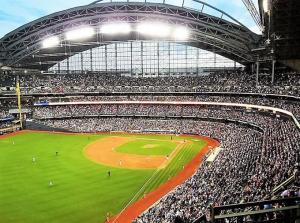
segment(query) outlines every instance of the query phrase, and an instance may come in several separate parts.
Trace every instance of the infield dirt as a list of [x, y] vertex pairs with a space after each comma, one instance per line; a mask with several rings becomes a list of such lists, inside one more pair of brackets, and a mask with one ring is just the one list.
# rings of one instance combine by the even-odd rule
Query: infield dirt
[[134, 138], [128, 137], [106, 137], [108, 138], [101, 139], [91, 143], [84, 149], [85, 156], [95, 162], [105, 165], [115, 167], [133, 169], [155, 169], [164, 167], [168, 165], [166, 165], [172, 158], [179, 151], [183, 144], [182, 142], [177, 142], [177, 145], [175, 149], [172, 153], [170, 157], [164, 156], [150, 156], [131, 154], [116, 152], [114, 149], [135, 139]]

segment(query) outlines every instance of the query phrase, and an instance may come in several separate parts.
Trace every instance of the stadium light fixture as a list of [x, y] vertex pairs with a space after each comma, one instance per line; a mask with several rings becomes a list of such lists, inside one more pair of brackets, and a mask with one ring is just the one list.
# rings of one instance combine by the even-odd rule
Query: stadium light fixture
[[80, 28], [66, 32], [65, 34], [66, 40], [79, 40], [86, 39], [91, 37], [95, 34], [95, 30], [91, 27], [83, 27], [81, 28]]
[[263, 0], [263, 9], [265, 13], [269, 11], [269, 5], [270, 7], [269, 2], [270, 4], [269, 0]]
[[137, 25], [137, 27], [136, 31], [142, 34], [151, 36], [156, 37], [166, 37], [170, 35], [171, 31], [171, 27], [168, 25], [163, 23], [159, 23], [153, 22], [154, 23], [148, 22], [146, 23], [141, 23]]
[[127, 34], [131, 32], [132, 30], [131, 25], [127, 23], [114, 23], [110, 24], [106, 24], [104, 25], [100, 28], [100, 33], [113, 35], [116, 34]]
[[59, 45], [60, 41], [58, 37], [57, 36], [53, 36], [51, 37], [50, 37], [42, 41], [42, 47], [45, 48], [49, 48], [54, 47]]
[[179, 28], [175, 28], [172, 34], [173, 38], [176, 40], [187, 40], [189, 38], [190, 34], [190, 32], [188, 28], [184, 27], [177, 27]]

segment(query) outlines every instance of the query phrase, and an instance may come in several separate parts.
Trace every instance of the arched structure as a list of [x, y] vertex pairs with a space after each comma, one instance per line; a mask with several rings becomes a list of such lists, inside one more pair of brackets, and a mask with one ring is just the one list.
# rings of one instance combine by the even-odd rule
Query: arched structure
[[[101, 25], [115, 21], [125, 21], [129, 23], [134, 24], [144, 21], [161, 21], [173, 25], [179, 25], [187, 27], [192, 31], [188, 39], [181, 43], [211, 51], [216, 51], [221, 55], [238, 62], [241, 64], [247, 64], [255, 61], [250, 50], [256, 47], [260, 37], [254, 33], [224, 12], [213, 7], [201, 1], [195, 0], [190, 0], [192, 6], [196, 6], [198, 10], [188, 7], [183, 0], [181, 5], [176, 6], [168, 4], [166, 0], [162, 0], [160, 4], [146, 1], [140, 2], [133, 2], [129, 1], [123, 2], [120, 0], [117, 2], [112, 2], [96, 1], [89, 5], [72, 8], [46, 16], [25, 25], [4, 36], [0, 41], [0, 64], [8, 66], [45, 70], [57, 63], [71, 56], [89, 49], [119, 41], [149, 40], [149, 37], [140, 35], [135, 32], [126, 35], [114, 36], [110, 36], [97, 33], [93, 38], [83, 42], [69, 41], [63, 39], [63, 34], [67, 31], [80, 26], [91, 26], [98, 30]], [[42, 49], [41, 42], [45, 39], [52, 36], [60, 36], [62, 40], [59, 46], [51, 49]], [[217, 12], [212, 15], [207, 14], [208, 11], [212, 11]], [[205, 9], [209, 9], [206, 13]], [[215, 16], [219, 13], [219, 17]]]

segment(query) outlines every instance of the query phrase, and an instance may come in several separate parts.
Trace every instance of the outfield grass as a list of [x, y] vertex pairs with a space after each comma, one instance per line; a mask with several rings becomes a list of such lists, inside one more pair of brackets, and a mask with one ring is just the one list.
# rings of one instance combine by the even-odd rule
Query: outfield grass
[[[204, 141], [194, 141], [181, 150], [166, 168], [157, 171], [153, 170], [132, 170], [115, 168], [103, 166], [90, 161], [82, 153], [84, 147], [93, 141], [107, 136], [105, 135], [63, 135], [43, 133], [27, 133], [0, 140], [0, 223], [26, 223], [45, 222], [49, 223], [82, 222], [89, 223], [104, 222], [107, 211], [115, 215], [123, 209], [137, 192], [142, 196], [144, 192], [149, 192], [164, 182], [170, 177], [175, 175], [204, 145]], [[169, 139], [169, 136], [142, 136], [151, 139], [159, 140]], [[150, 184], [145, 185], [144, 190], [139, 190], [152, 175], [155, 174]], [[107, 173], [110, 169], [113, 175], [109, 178]], [[53, 182], [53, 187], [49, 186], [49, 181]], [[37, 162], [31, 161], [34, 156]], [[150, 140], [146, 140], [148, 145]]]

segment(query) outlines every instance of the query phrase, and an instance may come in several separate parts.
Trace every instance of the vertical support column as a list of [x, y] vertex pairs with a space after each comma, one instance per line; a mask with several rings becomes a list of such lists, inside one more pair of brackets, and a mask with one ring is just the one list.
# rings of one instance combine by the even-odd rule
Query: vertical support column
[[199, 53], [200, 49], [197, 48], [196, 61], [197, 59], [196, 65], [197, 67], [196, 68], [197, 76], [199, 76]]
[[158, 77], [160, 73], [160, 58], [159, 45], [159, 41], [157, 41], [157, 63], [158, 69], [157, 67]]
[[296, 212], [296, 216], [298, 216], [298, 217], [295, 222], [296, 223], [300, 223], [300, 219], [299, 218], [300, 214], [300, 210], [298, 207], [297, 210], [294, 212]]
[[216, 54], [214, 49], [214, 68], [216, 68]]
[[118, 54], [117, 47], [117, 43], [115, 43], [115, 72], [117, 75], [118, 67]]
[[81, 73], [83, 73], [83, 53], [80, 53], [81, 61]]
[[203, 3], [200, 11], [202, 13], [205, 5]]
[[144, 72], [143, 59], [143, 41], [141, 41], [141, 66], [142, 76], [144, 76]]
[[168, 42], [168, 68], [169, 76], [171, 76], [171, 57], [170, 59], [171, 55], [170, 48], [171, 48], [171, 44], [172, 43]]
[[211, 222], [214, 223], [215, 223], [215, 211], [213, 205], [211, 205], [209, 209], [210, 210]]
[[106, 75], [108, 72], [108, 66], [107, 53], [107, 45], [105, 45], [105, 69]]
[[257, 61], [256, 64], [256, 86], [258, 86], [259, 82], [259, 61]]
[[234, 70], [236, 70], [236, 61], [234, 61]]
[[61, 65], [59, 61], [58, 66], [58, 73], [61, 73], [61, 66], [59, 65]]
[[70, 66], [69, 61], [69, 56], [67, 59], [67, 74], [71, 73], [70, 72], [70, 67], [69, 64]]
[[272, 73], [271, 80], [272, 86], [274, 84], [275, 74], [275, 65], [276, 61], [274, 60], [272, 60]]
[[188, 47], [189, 46], [185, 45], [185, 70], [187, 76], [188, 70]]
[[131, 40], [130, 45], [130, 56], [131, 60], [130, 67], [130, 72], [132, 78], [133, 75], [133, 44]]
[[90, 49], [90, 71], [93, 71], [93, 58], [92, 49]]

